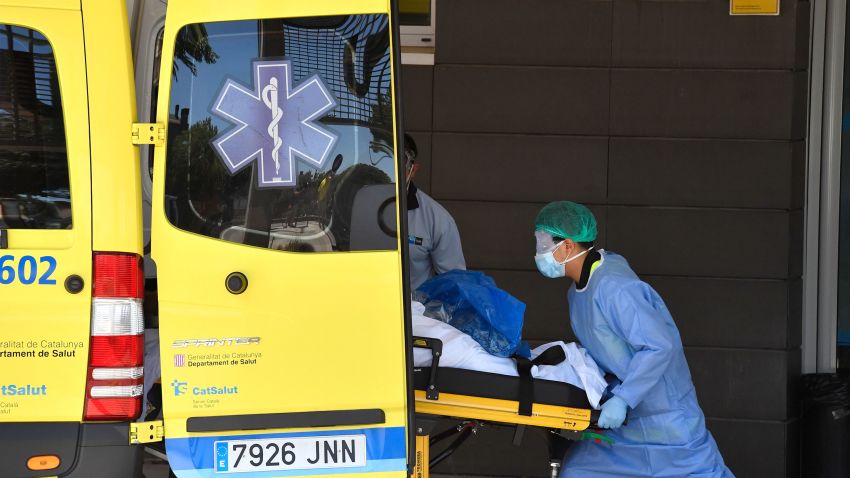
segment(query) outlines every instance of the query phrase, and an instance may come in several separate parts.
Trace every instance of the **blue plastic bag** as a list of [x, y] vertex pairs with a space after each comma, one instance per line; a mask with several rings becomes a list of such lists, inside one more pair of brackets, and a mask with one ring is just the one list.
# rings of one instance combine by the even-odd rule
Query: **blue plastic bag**
[[414, 292], [414, 299], [426, 306], [425, 315], [447, 323], [470, 336], [490, 354], [501, 357], [510, 357], [514, 355], [527, 357], [531, 354], [528, 345], [520, 339], [524, 320], [525, 304], [497, 287], [493, 279], [480, 272], [454, 270], [429, 279]]

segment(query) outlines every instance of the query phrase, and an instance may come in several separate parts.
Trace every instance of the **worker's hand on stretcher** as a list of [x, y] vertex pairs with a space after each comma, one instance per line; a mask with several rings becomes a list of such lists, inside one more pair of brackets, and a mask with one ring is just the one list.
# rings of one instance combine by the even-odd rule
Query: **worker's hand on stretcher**
[[602, 405], [601, 412], [598, 423], [599, 428], [614, 429], [619, 428], [623, 423], [626, 417], [628, 406], [626, 402], [618, 396], [614, 395]]

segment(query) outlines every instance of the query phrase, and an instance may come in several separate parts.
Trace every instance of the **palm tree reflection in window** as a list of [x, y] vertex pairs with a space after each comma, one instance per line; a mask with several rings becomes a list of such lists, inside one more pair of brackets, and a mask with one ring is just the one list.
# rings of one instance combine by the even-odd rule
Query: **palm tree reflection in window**
[[178, 61], [188, 68], [194, 77], [197, 75], [197, 63], [201, 63], [214, 64], [219, 59], [219, 55], [214, 51], [209, 42], [208, 34], [204, 24], [193, 24], [181, 29], [176, 39], [172, 74], [176, 80], [179, 69]]

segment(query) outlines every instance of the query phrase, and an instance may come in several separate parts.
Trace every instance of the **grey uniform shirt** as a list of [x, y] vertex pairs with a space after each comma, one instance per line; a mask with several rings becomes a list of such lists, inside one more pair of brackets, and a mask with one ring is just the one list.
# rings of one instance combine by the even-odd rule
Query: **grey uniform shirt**
[[425, 193], [417, 189], [412, 183], [408, 192], [408, 244], [410, 260], [410, 273], [411, 287], [415, 289], [432, 276], [456, 269], [466, 269], [459, 233], [454, 220], [447, 210]]

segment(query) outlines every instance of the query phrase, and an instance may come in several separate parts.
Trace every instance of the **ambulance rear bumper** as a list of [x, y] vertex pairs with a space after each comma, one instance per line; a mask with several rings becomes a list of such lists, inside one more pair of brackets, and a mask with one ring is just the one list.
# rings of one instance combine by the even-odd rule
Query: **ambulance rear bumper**
[[[141, 470], [143, 446], [129, 444], [129, 424], [125, 422], [119, 423], [86, 423], [58, 422], [56, 423], [0, 423], [0, 462], [3, 468], [0, 475], [25, 478], [31, 478], [49, 476], [59, 476], [65, 478], [88, 478], [92, 477], [113, 478], [142, 478]], [[54, 455], [59, 457], [61, 462], [58, 468], [52, 470], [38, 471], [28, 470], [27, 461], [31, 456]]]

